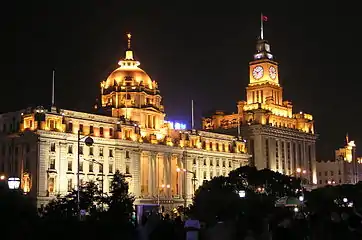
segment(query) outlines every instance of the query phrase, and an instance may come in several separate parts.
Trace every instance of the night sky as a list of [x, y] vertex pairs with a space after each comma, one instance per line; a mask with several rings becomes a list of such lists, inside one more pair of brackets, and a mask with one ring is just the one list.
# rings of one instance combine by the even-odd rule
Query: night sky
[[284, 99], [293, 101], [295, 112], [304, 111], [314, 115], [317, 131], [320, 135], [318, 146], [319, 159], [332, 157], [336, 148], [343, 146], [346, 132], [358, 145], [362, 143], [362, 129], [360, 124], [362, 115], [360, 60], [361, 52], [359, 40], [354, 36], [359, 24], [359, 16], [352, 13], [350, 9], [343, 10], [333, 1], [302, 1], [291, 6], [271, 1], [245, 5], [231, 2], [222, 6], [220, 1], [203, 5], [185, 1], [159, 6], [155, 1], [150, 7], [138, 2], [131, 4], [121, 1], [77, 1], [80, 3], [36, 3], [24, 0], [21, 4], [2, 9], [8, 13], [2, 16], [2, 43], [2, 80], [0, 112], [14, 111], [30, 106], [42, 105], [49, 106], [51, 102], [52, 69], [56, 67], [56, 106], [89, 112], [99, 94], [100, 81], [105, 79], [117, 66], [118, 60], [123, 57], [126, 46], [125, 33], [129, 31], [133, 34], [133, 48], [142, 68], [159, 84], [168, 119], [191, 122], [191, 99], [195, 100], [195, 115], [198, 120], [203, 113], [213, 109], [236, 111], [236, 101], [245, 99], [245, 88], [248, 83], [248, 62], [252, 59], [259, 30], [261, 10], [268, 18], [264, 35], [271, 45], [272, 51], [280, 65], [280, 77], [284, 92]]

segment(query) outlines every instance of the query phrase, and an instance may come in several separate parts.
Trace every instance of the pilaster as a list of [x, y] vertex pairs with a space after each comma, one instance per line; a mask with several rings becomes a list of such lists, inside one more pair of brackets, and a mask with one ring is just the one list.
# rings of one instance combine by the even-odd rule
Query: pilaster
[[42, 140], [41, 139], [38, 143], [38, 160], [37, 158], [38, 164], [38, 175], [39, 173], [37, 185], [38, 187], [37, 192], [37, 196], [42, 197], [46, 197], [47, 195], [47, 188], [48, 178], [47, 173], [49, 153], [48, 149], [49, 145], [46, 141]]
[[133, 192], [137, 199], [141, 194], [141, 188], [140, 190], [141, 185], [141, 181], [140, 177], [141, 171], [141, 152], [138, 150], [136, 150], [132, 152], [131, 159], [131, 170], [133, 186]]

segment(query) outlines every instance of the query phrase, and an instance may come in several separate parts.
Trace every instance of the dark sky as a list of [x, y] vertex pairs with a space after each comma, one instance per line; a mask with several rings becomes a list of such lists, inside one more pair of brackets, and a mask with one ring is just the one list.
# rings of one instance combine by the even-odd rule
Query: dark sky
[[318, 145], [318, 155], [324, 158], [333, 156], [333, 150], [343, 145], [346, 132], [362, 145], [362, 129], [360, 125], [362, 114], [360, 91], [361, 85], [360, 68], [361, 45], [355, 35], [359, 25], [359, 16], [352, 13], [353, 5], [344, 10], [333, 1], [299, 1], [287, 6], [285, 1], [260, 1], [245, 5], [245, 1], [215, 2], [202, 5], [196, 2], [179, 1], [159, 6], [156, 1], [147, 6], [138, 1], [133, 4], [123, 1], [73, 1], [64, 1], [51, 1], [47, 4], [30, 1], [17, 1], [18, 5], [2, 9], [8, 13], [2, 16], [2, 39], [8, 44], [2, 43], [2, 85], [0, 97], [0, 112], [13, 111], [27, 106], [44, 105], [49, 106], [51, 99], [52, 68], [56, 68], [56, 103], [57, 107], [89, 111], [99, 93], [100, 84], [117, 65], [119, 58], [123, 56], [126, 45], [125, 32], [130, 31], [133, 35], [133, 48], [141, 66], [159, 85], [168, 117], [174, 120], [190, 121], [192, 98], [195, 102], [196, 117], [200, 118], [203, 112], [214, 108], [236, 111], [236, 101], [245, 99], [245, 88], [248, 83], [248, 64], [254, 52], [256, 39], [259, 35], [260, 10], [270, 19], [265, 25], [265, 34], [280, 65], [281, 84], [284, 88], [284, 99], [293, 101], [295, 110], [314, 114], [317, 132], [321, 135]]

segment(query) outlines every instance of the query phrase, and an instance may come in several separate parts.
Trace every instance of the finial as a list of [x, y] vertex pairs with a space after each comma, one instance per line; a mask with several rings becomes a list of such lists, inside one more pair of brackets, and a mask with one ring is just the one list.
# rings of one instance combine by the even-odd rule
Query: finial
[[128, 43], [128, 49], [131, 49], [131, 35], [132, 37], [131, 33], [127, 33]]

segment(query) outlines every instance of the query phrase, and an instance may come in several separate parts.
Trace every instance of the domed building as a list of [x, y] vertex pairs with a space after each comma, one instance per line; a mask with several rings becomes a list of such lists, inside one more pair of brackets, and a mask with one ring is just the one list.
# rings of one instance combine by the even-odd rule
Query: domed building
[[[131, 44], [131, 35], [127, 34], [128, 44], [124, 59], [119, 60], [119, 67], [110, 74], [107, 79], [101, 81], [101, 109], [104, 114], [87, 113], [58, 108], [54, 104], [50, 110], [42, 107], [24, 109], [19, 111], [0, 115], [0, 152], [5, 152], [0, 157], [0, 173], [7, 177], [18, 177], [21, 181], [22, 190], [37, 200], [39, 207], [58, 195], [64, 195], [88, 181], [95, 181], [105, 193], [110, 191], [110, 183], [114, 174], [118, 170], [126, 175], [130, 191], [136, 198], [135, 203], [141, 213], [144, 206], [163, 206], [168, 209], [191, 203], [194, 191], [205, 181], [221, 175], [225, 176], [231, 171], [248, 163], [248, 156], [244, 141], [231, 135], [214, 133], [192, 129], [188, 130], [173, 129], [171, 124], [164, 122], [165, 113], [157, 83], [144, 71], [140, 67], [140, 62], [135, 60]], [[85, 142], [89, 137], [93, 140]]]

